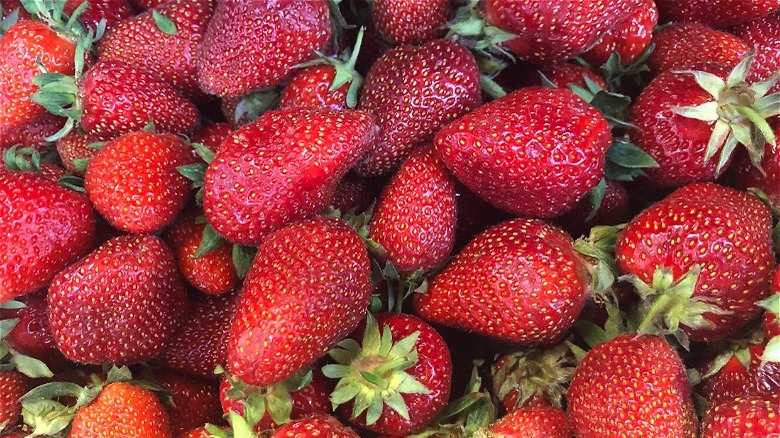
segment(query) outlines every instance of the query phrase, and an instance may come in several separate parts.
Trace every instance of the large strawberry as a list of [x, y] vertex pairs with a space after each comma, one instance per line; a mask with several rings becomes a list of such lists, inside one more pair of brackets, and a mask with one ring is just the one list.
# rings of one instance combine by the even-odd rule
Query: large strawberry
[[567, 89], [555, 88], [528, 87], [509, 94], [480, 108], [449, 124], [439, 131], [434, 140], [437, 153], [456, 177], [475, 193], [494, 205], [519, 216], [536, 217], [554, 217], [567, 211], [602, 179], [607, 150], [613, 140], [607, 120], [598, 110]]
[[60, 272], [53, 280], [48, 293], [50, 325], [58, 347], [67, 358], [80, 363], [91, 364], [140, 362], [156, 357], [165, 347], [167, 342], [179, 325], [186, 308], [186, 295], [171, 251], [163, 241], [154, 235], [119, 236], [108, 241], [83, 259]]
[[702, 421], [702, 438], [760, 437], [770, 437], [780, 435], [780, 424], [777, 420], [780, 416], [780, 401], [759, 397], [744, 397], [714, 405], [708, 409]]
[[431, 321], [526, 345], [550, 344], [560, 340], [577, 318], [587, 296], [588, 278], [584, 262], [574, 250], [572, 238], [563, 231], [540, 220], [515, 219], [492, 227], [472, 240], [441, 273], [434, 277], [426, 293], [414, 295], [414, 307], [421, 316]]
[[268, 112], [255, 122], [238, 130], [223, 144], [205, 173], [203, 206], [206, 217], [217, 232], [232, 242], [247, 245], [259, 245], [268, 233], [290, 222], [316, 215], [329, 203], [338, 182], [358, 159], [374, 142], [378, 129], [372, 116], [360, 111], [337, 111], [318, 109], [296, 108], [288, 110]]
[[434, 39], [443, 35], [445, 26], [451, 17], [451, 2], [447, 0], [433, 0], [422, 2], [400, 2], [392, 0], [374, 0], [370, 4], [375, 26], [382, 36], [393, 45], [420, 44]]
[[525, 407], [513, 411], [491, 424], [487, 430], [480, 430], [474, 437], [512, 437], [521, 436], [525, 438], [570, 438], [572, 434], [572, 429], [565, 413], [561, 409], [550, 407]]
[[231, 373], [248, 383], [258, 386], [267, 386], [285, 379], [303, 367], [311, 364], [356, 327], [367, 309], [371, 291], [369, 259], [363, 242], [356, 232], [338, 219], [317, 218], [297, 222], [281, 229], [266, 237], [260, 247], [244, 284], [235, 321], [232, 327], [228, 348], [228, 366]]
[[668, 70], [689, 70], [701, 63], [716, 63], [732, 68], [736, 66], [749, 53], [749, 48], [746, 42], [736, 36], [696, 23], [674, 23], [660, 30], [652, 39], [655, 48], [647, 61], [648, 66], [653, 74], [658, 74]]
[[356, 432], [340, 423], [336, 418], [326, 415], [315, 415], [294, 421], [279, 428], [273, 431], [270, 438], [357, 438], [360, 436]]
[[697, 22], [714, 27], [723, 27], [738, 24], [754, 18], [762, 17], [780, 9], [780, 0], [721, 0], [717, 1], [705, 0], [656, 0], [662, 19], [689, 22]]
[[315, 57], [314, 50], [322, 50], [331, 36], [328, 6], [325, 0], [285, 0], [270, 2], [260, 2], [249, 0], [231, 0], [218, 3], [205, 34], [200, 54], [198, 77], [200, 85], [206, 92], [222, 96], [238, 96], [257, 89], [278, 85], [291, 73], [294, 66]]

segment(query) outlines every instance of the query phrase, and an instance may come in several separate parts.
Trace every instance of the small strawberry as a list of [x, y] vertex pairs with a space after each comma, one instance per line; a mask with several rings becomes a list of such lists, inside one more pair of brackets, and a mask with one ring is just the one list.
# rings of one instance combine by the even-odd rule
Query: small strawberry
[[63, 166], [69, 171], [83, 176], [86, 171], [87, 164], [97, 154], [99, 149], [89, 146], [97, 142], [92, 138], [79, 130], [71, 130], [68, 134], [56, 141], [56, 148]]
[[20, 372], [13, 370], [6, 370], [0, 367], [0, 431], [19, 424], [22, 418], [22, 406], [19, 399], [32, 388], [32, 383], [30, 379]]
[[446, 0], [433, 0], [425, 2], [401, 2], [390, 0], [375, 0], [370, 2], [372, 17], [378, 30], [383, 37], [393, 45], [398, 46], [412, 44], [420, 44], [444, 36], [446, 24], [450, 21], [452, 13], [450, 1]]
[[491, 424], [487, 430], [480, 430], [473, 436], [486, 438], [499, 437], [547, 438], [572, 438], [573, 432], [566, 415], [561, 409], [550, 407], [525, 407], [513, 411]]
[[223, 142], [229, 138], [234, 131], [234, 127], [231, 124], [222, 122], [203, 126], [196, 129], [191, 136], [191, 141], [194, 143], [199, 143], [204, 145], [214, 152], [218, 152]]
[[[78, 17], [79, 21], [86, 27], [93, 29], [97, 29], [101, 24], [101, 20], [105, 21], [104, 25], [106, 29], [111, 29], [119, 22], [133, 16], [135, 12], [131, 4], [126, 0], [90, 0], [89, 5], [82, 11]], [[84, 2], [81, 0], [65, 0], [64, 11], [66, 15], [72, 15]]]
[[[748, 79], [752, 82], [764, 81], [768, 79], [780, 69], [780, 11], [772, 14], [746, 22], [735, 27], [731, 31], [738, 37], [746, 41], [755, 53], [755, 57]], [[776, 84], [772, 90], [775, 92], [780, 91], [780, 87]]]
[[644, 0], [636, 10], [603, 34], [598, 42], [580, 57], [595, 66], [601, 66], [605, 64], [613, 53], [618, 54], [622, 65], [629, 65], [638, 60], [646, 50], [651, 43], [653, 32], [658, 20], [658, 10], [653, 0]]
[[769, 14], [780, 9], [780, 0], [721, 0], [717, 1], [705, 0], [655, 0], [664, 23], [670, 20], [685, 22], [696, 22], [713, 27], [724, 27], [740, 23]]
[[735, 351], [722, 354], [700, 368], [703, 380], [697, 391], [705, 399], [712, 404], [716, 404], [747, 396], [756, 396], [769, 395], [780, 392], [780, 364], [772, 362], [763, 362], [762, 358], [766, 345], [752, 344], [744, 348], [740, 348]]
[[33, 293], [20, 297], [16, 301], [21, 303], [24, 307], [7, 309], [0, 307], [0, 321], [5, 320], [18, 319], [17, 323], [7, 334], [4, 340], [8, 345], [16, 351], [44, 362], [51, 368], [64, 364], [65, 359], [57, 348], [52, 334], [48, 319], [48, 304], [46, 300], [46, 290], [42, 289]]
[[777, 420], [780, 416], [780, 401], [757, 397], [745, 397], [717, 404], [708, 409], [702, 421], [702, 438], [760, 437], [770, 437], [780, 435], [780, 424]]
[[[766, 145], [763, 159], [759, 163], [760, 168], [756, 166], [752, 163], [748, 153], [743, 150], [738, 151], [732, 164], [727, 171], [730, 182], [736, 187], [742, 189], [756, 188], [762, 190], [771, 202], [776, 206], [780, 207], [780, 145], [773, 146]], [[780, 129], [776, 129], [774, 134], [780, 137]]]
[[669, 25], [652, 37], [655, 48], [647, 61], [650, 72], [656, 75], [669, 70], [689, 70], [702, 63], [716, 63], [732, 68], [745, 58], [750, 50], [747, 43], [734, 35], [714, 29], [698, 23], [686, 23], [682, 22]]
[[337, 419], [327, 415], [315, 415], [300, 420], [296, 420], [273, 431], [270, 438], [359, 438], [358, 434], [338, 421]]
[[170, 420], [171, 432], [176, 435], [206, 423], [214, 423], [220, 421], [222, 414], [218, 388], [214, 383], [194, 378], [185, 374], [168, 370], [158, 370], [153, 372], [155, 381], [170, 392], [169, 404], [165, 406]]
[[562, 88], [568, 88], [571, 83], [583, 88], [587, 88], [586, 77], [605, 90], [608, 89], [608, 84], [600, 73], [591, 68], [577, 64], [571, 63], [564, 63], [544, 67], [540, 72], [542, 75], [556, 86]]

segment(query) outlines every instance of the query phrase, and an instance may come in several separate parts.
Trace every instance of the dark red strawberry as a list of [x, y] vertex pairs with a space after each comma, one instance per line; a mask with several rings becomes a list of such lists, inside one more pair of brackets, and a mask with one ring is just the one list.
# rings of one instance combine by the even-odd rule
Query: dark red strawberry
[[703, 380], [697, 392], [712, 404], [716, 404], [747, 396], [760, 396], [774, 394], [780, 392], [780, 363], [762, 361], [766, 345], [754, 344], [733, 353], [725, 353], [700, 368]]
[[206, 92], [220, 96], [238, 96], [254, 90], [279, 85], [292, 71], [294, 66], [315, 57], [314, 50], [322, 50], [331, 36], [331, 28], [327, 3], [323, 0], [302, 1], [296, 0], [284, 0], [272, 2], [259, 2], [248, 0], [237, 0], [226, 2], [219, 2], [207, 29], [200, 54], [198, 76], [200, 85]]
[[490, 425], [486, 432], [486, 436], [537, 438], [572, 438], [573, 432], [566, 415], [561, 409], [550, 407], [524, 407], [511, 412]]
[[171, 393], [169, 403], [165, 406], [170, 419], [171, 431], [175, 436], [206, 423], [215, 423], [220, 421], [222, 415], [218, 387], [212, 382], [204, 381], [178, 372], [167, 370], [156, 370], [154, 374], [155, 381]]
[[486, 105], [447, 125], [437, 133], [434, 143], [438, 154], [455, 176], [475, 193], [494, 205], [516, 215], [532, 217], [555, 217], [567, 211], [602, 179], [604, 170], [606, 152], [612, 141], [609, 124], [602, 114], [568, 89], [529, 87], [517, 91]]
[[585, 355], [575, 371], [567, 395], [569, 416], [576, 436], [585, 437], [617, 438], [630, 435], [645, 436], [693, 438], [697, 437], [697, 419], [692, 402], [690, 387], [682, 361], [675, 350], [662, 338], [647, 335], [625, 334], [597, 345]]
[[702, 63], [716, 63], [732, 68], [745, 58], [750, 50], [747, 43], [734, 35], [714, 29], [698, 23], [674, 23], [660, 30], [653, 38], [655, 48], [647, 61], [648, 66], [653, 74], [658, 74], [668, 70], [690, 70]]
[[130, 0], [136, 7], [144, 10], [153, 8], [158, 6], [164, 3], [169, 0]]
[[16, 300], [25, 306], [18, 309], [0, 309], [0, 320], [19, 319], [18, 323], [8, 333], [4, 340], [8, 345], [18, 352], [44, 362], [51, 368], [61, 365], [66, 361], [57, 348], [50, 327], [48, 317], [48, 304], [46, 300], [46, 290], [42, 289], [33, 293], [21, 297]]
[[603, 34], [598, 42], [586, 52], [580, 56], [594, 66], [601, 66], [605, 64], [613, 53], [619, 54], [622, 65], [628, 65], [638, 60], [650, 44], [653, 36], [653, 32], [658, 20], [658, 10], [653, 0], [644, 0], [636, 10]]
[[780, 424], [777, 420], [780, 416], [780, 401], [757, 397], [746, 397], [720, 403], [709, 408], [702, 421], [702, 438], [760, 437], [771, 437], [780, 434]]
[[717, 1], [705, 0], [656, 0], [657, 5], [663, 22], [670, 20], [701, 23], [713, 27], [723, 27], [740, 23], [772, 13], [780, 8], [780, 0], [721, 0]]
[[344, 213], [352, 211], [359, 214], [366, 211], [372, 204], [376, 197], [376, 191], [374, 186], [368, 179], [349, 173], [339, 182], [336, 188], [332, 199], [330, 205]]
[[370, 3], [374, 23], [382, 36], [393, 45], [421, 44], [444, 35], [446, 24], [450, 21], [452, 13], [451, 4], [448, 0], [434, 0], [423, 2], [401, 2], [390, 0], [375, 0]]
[[368, 72], [358, 108], [374, 115], [381, 129], [378, 140], [374, 146], [361, 160], [355, 169], [359, 174], [374, 176], [388, 173], [398, 167], [413, 150], [431, 141], [438, 130], [447, 123], [476, 108], [481, 103], [480, 86], [480, 73], [474, 58], [465, 48], [451, 41], [435, 40], [418, 47], [406, 46], [386, 51], [376, 62]]
[[206, 171], [205, 177], [203, 207], [207, 218], [216, 231], [231, 242], [246, 245], [259, 245], [268, 233], [290, 222], [316, 215], [328, 205], [339, 181], [356, 161], [374, 142], [378, 129], [371, 115], [358, 111], [341, 111], [297, 108], [289, 110], [268, 112], [255, 122], [238, 130], [223, 144]]
[[511, 219], [511, 215], [493, 206], [475, 194], [461, 183], [456, 182], [457, 200], [457, 209], [458, 215], [456, 223], [456, 240], [454, 251], [457, 252], [467, 244], [477, 235], [489, 228], [502, 222]]
[[148, 360], [158, 355], [179, 326], [186, 308], [186, 295], [177, 271], [173, 254], [164, 242], [155, 236], [143, 235], [139, 236], [122, 236], [109, 240], [83, 259], [60, 272], [53, 280], [48, 293], [50, 325], [58, 347], [68, 359], [84, 364], [123, 363], [134, 363]]
[[565, 63], [544, 67], [541, 71], [545, 78], [557, 86], [563, 88], [568, 88], [570, 83], [587, 89], [586, 77], [598, 85], [604, 90], [608, 89], [608, 84], [600, 73], [592, 69], [578, 64], [570, 63]]
[[597, 225], [615, 225], [627, 222], [632, 216], [629, 194], [624, 185], [607, 178], [605, 192], [597, 211], [593, 212], [593, 201], [591, 196], [586, 195], [568, 212], [556, 219], [559, 224], [573, 236], [587, 235], [589, 229]]
[[195, 429], [192, 429], [184, 433], [177, 436], [176, 438], [212, 438], [213, 436], [205, 427], [199, 427]]
[[224, 123], [219, 123], [203, 126], [195, 130], [190, 138], [193, 143], [199, 143], [206, 146], [215, 153], [219, 150], [223, 142], [228, 139], [235, 129], [231, 124], [222, 122]]
[[356, 327], [367, 308], [370, 296], [370, 265], [366, 249], [360, 237], [355, 231], [340, 220], [320, 217], [291, 224], [267, 236], [261, 244], [243, 287], [236, 318], [231, 331], [228, 349], [228, 365], [230, 372], [249, 384], [260, 386], [267, 386], [285, 379], [303, 367], [311, 364]]
[[[111, 29], [119, 22], [133, 16], [135, 12], [131, 4], [126, 0], [90, 0], [88, 5], [78, 17], [80, 22], [85, 26], [96, 30], [100, 24], [101, 20], [105, 20], [105, 25], [106, 29]], [[85, 2], [81, 0], [65, 0], [64, 11], [67, 15], [71, 15]]]
[[416, 294], [414, 298], [414, 309], [423, 317], [434, 322], [529, 346], [554, 343], [561, 339], [575, 321], [586, 299], [589, 279], [583, 261], [574, 249], [571, 237], [561, 230], [540, 220], [515, 219], [495, 226], [479, 235], [463, 249], [443, 271], [434, 277], [426, 293]]
[[[755, 57], [748, 80], [755, 82], [767, 80], [780, 69], [780, 11], [767, 16], [746, 22], [733, 28], [732, 32], [737, 36], [747, 42], [751, 49], [755, 51]], [[780, 87], [776, 84], [771, 91], [780, 91]]]
[[32, 388], [32, 383], [30, 379], [18, 371], [12, 370], [0, 370], [0, 426], [11, 428], [21, 422], [22, 406], [19, 399]]
[[325, 415], [316, 415], [309, 417], [294, 421], [277, 429], [272, 433], [271, 438], [359, 438], [359, 435], [351, 429], [345, 426], [335, 418]]
[[[752, 162], [747, 152], [742, 150], [738, 151], [735, 157], [733, 164], [729, 167], [728, 176], [733, 185], [741, 189], [756, 188], [762, 190], [774, 205], [780, 206], [780, 146], [765, 145], [764, 158], [759, 162], [760, 168], [756, 167]], [[780, 129], [776, 129], [774, 134], [780, 136]]]
[[776, 297], [780, 296], [780, 264], [775, 269], [770, 287], [770, 298], [768, 303], [762, 303], [762, 305], [766, 310], [763, 317], [762, 324], [765, 335], [768, 340], [780, 336], [780, 308], [777, 307], [778, 298]]
[[98, 148], [89, 146], [97, 142], [88, 135], [78, 130], [71, 130], [68, 134], [56, 141], [56, 148], [63, 166], [69, 171], [81, 175], [85, 174], [87, 164], [98, 152]]

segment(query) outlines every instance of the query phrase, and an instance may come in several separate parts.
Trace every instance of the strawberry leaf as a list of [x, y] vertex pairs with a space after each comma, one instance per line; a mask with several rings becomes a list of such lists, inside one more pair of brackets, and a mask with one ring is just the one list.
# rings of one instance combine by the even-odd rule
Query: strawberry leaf
[[258, 248], [239, 245], [233, 245], [232, 252], [232, 260], [238, 277], [242, 279], [245, 278], [250, 268]]
[[197, 259], [213, 251], [227, 241], [220, 235], [217, 232], [209, 223], [204, 228], [201, 242], [196, 252], [193, 257]]
[[16, 370], [28, 377], [33, 378], [49, 378], [53, 376], [53, 374], [46, 364], [39, 360], [22, 354], [12, 354], [11, 361], [15, 366]]
[[158, 28], [164, 33], [168, 35], [178, 35], [178, 30], [175, 24], [172, 20], [156, 10], [152, 10], [152, 16], [154, 21]]

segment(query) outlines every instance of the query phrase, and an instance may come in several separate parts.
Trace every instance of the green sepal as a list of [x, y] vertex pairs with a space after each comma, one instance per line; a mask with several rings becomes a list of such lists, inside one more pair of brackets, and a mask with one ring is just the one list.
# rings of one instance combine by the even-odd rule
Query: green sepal
[[605, 177], [614, 181], [629, 182], [634, 181], [637, 177], [645, 175], [644, 169], [653, 168], [658, 167], [658, 163], [648, 154], [633, 143], [627, 137], [615, 139], [607, 152], [605, 167]]
[[588, 196], [591, 202], [592, 207], [591, 210], [584, 220], [588, 221], [593, 219], [600, 208], [606, 193], [607, 186], [606, 179], [602, 178], [597, 185], [588, 192]]
[[179, 33], [176, 24], [169, 18], [158, 11], [153, 9], [152, 14], [153, 20], [160, 31], [161, 31], [167, 35], [176, 35]]
[[587, 266], [591, 274], [590, 289], [592, 295], [598, 299], [611, 293], [615, 280], [618, 276], [618, 271], [614, 257], [614, 250], [619, 232], [625, 225], [617, 225], [615, 226], [596, 226], [590, 229], [589, 236], [577, 239], [574, 244], [574, 249], [587, 258]]
[[53, 376], [52, 372], [45, 363], [35, 358], [21, 354], [12, 351], [10, 361], [14, 366], [16, 370], [28, 377], [33, 378], [49, 378]]
[[[618, 90], [622, 88], [624, 80], [630, 80], [638, 86], [643, 85], [643, 75], [650, 70], [647, 65], [647, 60], [653, 52], [655, 48], [655, 44], [650, 44], [638, 58], [632, 63], [626, 66], [623, 62], [618, 52], [613, 52], [605, 63], [598, 68], [612, 90]], [[584, 61], [578, 59], [582, 64], [587, 65]]]
[[86, 172], [89, 163], [91, 162], [92, 158], [78, 158], [71, 161], [73, 165], [78, 171], [82, 173], [82, 174]]
[[563, 397], [574, 370], [575, 363], [570, 351], [564, 343], [550, 348], [537, 348], [513, 352], [500, 362], [501, 366], [496, 363], [491, 367], [493, 393], [499, 400], [503, 400], [513, 389], [518, 391], [517, 408], [523, 405], [535, 395], [543, 395], [552, 405], [561, 408], [563, 401]]
[[780, 293], [774, 293], [763, 300], [756, 303], [759, 307], [764, 309], [772, 314], [780, 320]]
[[218, 248], [221, 245], [227, 242], [209, 223], [204, 228], [201, 242], [196, 252], [193, 256], [195, 259], [202, 257]]
[[255, 121], [264, 113], [277, 107], [279, 100], [279, 93], [274, 89], [268, 89], [251, 92], [243, 96], [236, 107], [233, 117], [233, 124], [239, 124], [244, 118], [249, 123]]
[[[19, 310], [27, 307], [26, 304], [20, 301], [14, 300], [9, 300], [4, 302], [0, 303], [0, 309], [9, 310]], [[3, 337], [1, 336], [0, 336], [1, 339]]]
[[773, 362], [780, 363], [780, 336], [775, 336], [768, 341], [766, 345], [761, 359], [762, 365], [768, 362]]
[[28, 147], [22, 148], [17, 145], [3, 151], [3, 161], [6, 168], [12, 171], [31, 171], [40, 172], [41, 168], [41, 157], [39, 152], [33, 148]]
[[68, 427], [75, 416], [76, 411], [76, 407], [68, 407], [56, 401], [44, 399], [37, 399], [36, 401], [22, 402], [22, 416], [25, 424], [32, 428], [30, 436], [57, 436]]
[[60, 186], [83, 193], [86, 193], [86, 190], [84, 186], [84, 179], [80, 177], [73, 175], [66, 175], [60, 178], [59, 178], [57, 182]]
[[183, 176], [189, 180], [193, 182], [193, 186], [198, 188], [202, 186], [204, 181], [207, 165], [204, 163], [197, 162], [194, 163], [183, 165], [177, 167], [177, 171]]
[[233, 411], [230, 411], [229, 416], [229, 422], [232, 428], [234, 438], [256, 438], [254, 431], [245, 418]]
[[[14, 25], [18, 22], [19, 12], [18, 7], [8, 14], [3, 18], [0, 19], [0, 38]], [[0, 17], [3, 17], [3, 9], [0, 3]]]
[[232, 259], [234, 267], [239, 278], [245, 278], [251, 266], [258, 248], [247, 246], [237, 245], [233, 245], [232, 252]]
[[215, 157], [215, 153], [208, 147], [201, 143], [193, 142], [189, 144], [191, 145], [206, 164], [210, 164]]

